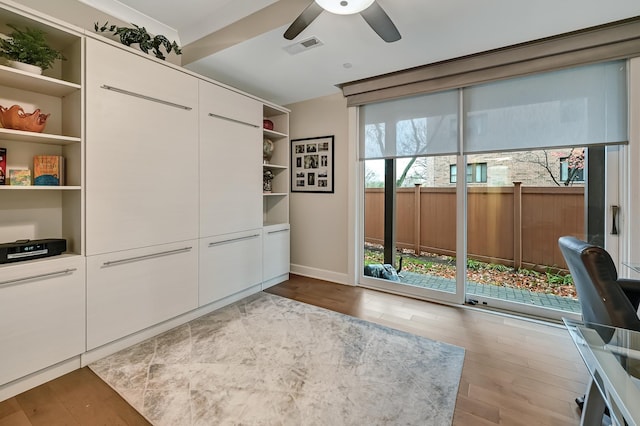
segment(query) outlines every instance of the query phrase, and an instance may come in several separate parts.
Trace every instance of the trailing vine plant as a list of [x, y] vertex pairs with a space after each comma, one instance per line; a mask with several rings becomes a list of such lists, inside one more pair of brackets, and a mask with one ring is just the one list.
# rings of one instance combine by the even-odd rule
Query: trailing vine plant
[[180, 48], [175, 41], [169, 41], [164, 35], [156, 35], [152, 37], [145, 28], [132, 24], [135, 28], [125, 27], [119, 27], [115, 25], [108, 25], [108, 22], [101, 26], [96, 21], [94, 28], [96, 32], [110, 32], [119, 37], [121, 43], [127, 46], [138, 43], [140, 50], [148, 54], [151, 50], [157, 58], [164, 60], [165, 56], [160, 49], [163, 46], [168, 55], [173, 50], [178, 56], [182, 53]]

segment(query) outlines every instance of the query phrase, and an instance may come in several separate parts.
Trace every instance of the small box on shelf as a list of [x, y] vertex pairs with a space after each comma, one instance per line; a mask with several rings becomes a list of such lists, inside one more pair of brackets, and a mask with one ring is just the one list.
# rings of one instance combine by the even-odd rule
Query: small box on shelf
[[31, 175], [31, 170], [27, 169], [9, 169], [9, 185], [16, 186], [32, 186]]

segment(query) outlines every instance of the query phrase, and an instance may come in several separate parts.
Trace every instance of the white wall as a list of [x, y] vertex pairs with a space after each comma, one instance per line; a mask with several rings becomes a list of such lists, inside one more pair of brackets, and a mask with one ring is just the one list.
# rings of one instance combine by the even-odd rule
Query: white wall
[[299, 274], [346, 284], [352, 284], [349, 274], [349, 250], [350, 245], [349, 218], [350, 175], [349, 117], [345, 98], [341, 93], [292, 104], [286, 107], [291, 109], [290, 120], [290, 139], [334, 135], [334, 194], [310, 193], [292, 193], [290, 199], [291, 249], [291, 272]]

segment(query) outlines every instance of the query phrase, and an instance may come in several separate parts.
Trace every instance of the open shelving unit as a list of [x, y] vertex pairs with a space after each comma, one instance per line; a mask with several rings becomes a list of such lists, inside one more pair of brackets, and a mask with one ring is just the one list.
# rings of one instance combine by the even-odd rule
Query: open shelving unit
[[263, 164], [263, 171], [270, 170], [274, 175], [271, 193], [263, 193], [263, 226], [267, 226], [285, 224], [289, 223], [289, 190], [290, 180], [289, 175], [290, 171], [289, 166], [289, 152], [290, 146], [288, 133], [289, 131], [289, 112], [283, 109], [279, 109], [268, 105], [264, 105], [263, 110], [264, 119], [274, 122], [274, 130], [263, 129], [263, 137], [272, 141], [274, 145], [274, 150], [273, 155], [268, 164]]
[[[62, 52], [66, 60], [56, 60], [55, 64], [41, 75], [30, 73], [0, 64], [0, 106], [7, 108], [17, 104], [28, 114], [40, 109], [42, 114], [49, 114], [44, 131], [40, 133], [0, 128], [0, 147], [7, 149], [7, 173], [5, 185], [0, 185], [0, 243], [24, 239], [63, 238], [67, 240], [67, 254], [72, 255], [83, 255], [83, 135], [83, 121], [82, 54], [84, 41], [82, 35], [48, 22], [40, 21], [7, 8], [0, 10], [0, 32], [6, 34], [12, 31], [6, 24], [40, 29], [45, 32], [45, 38], [52, 47]], [[33, 159], [34, 155], [59, 155], [65, 158], [65, 186], [10, 186], [8, 171], [12, 169], [30, 169], [33, 178]]]

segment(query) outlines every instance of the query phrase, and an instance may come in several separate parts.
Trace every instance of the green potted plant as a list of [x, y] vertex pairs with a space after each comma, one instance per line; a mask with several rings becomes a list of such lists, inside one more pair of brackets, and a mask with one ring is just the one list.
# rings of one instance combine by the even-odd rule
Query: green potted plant
[[[41, 30], [27, 27], [22, 30], [13, 25], [7, 24], [13, 31], [5, 38], [0, 38], [0, 55], [8, 59], [10, 66], [20, 69], [38, 74], [51, 67], [56, 59], [65, 60], [64, 56], [58, 51], [49, 46], [45, 38], [45, 32]], [[23, 67], [24, 64], [32, 66], [33, 67]]]
[[168, 55], [173, 50], [177, 56], [182, 53], [180, 48], [175, 41], [169, 41], [164, 35], [156, 35], [152, 37], [147, 31], [145, 27], [140, 27], [132, 23], [133, 28], [127, 27], [119, 27], [115, 25], [108, 25], [108, 22], [101, 26], [96, 21], [94, 28], [96, 32], [110, 32], [119, 37], [121, 43], [127, 46], [138, 43], [139, 49], [148, 54], [151, 49], [157, 58], [164, 60], [165, 56], [159, 48], [164, 47]]

